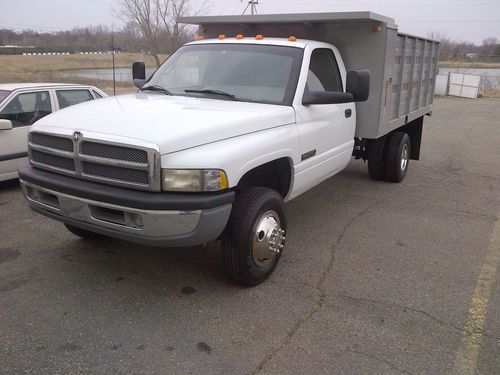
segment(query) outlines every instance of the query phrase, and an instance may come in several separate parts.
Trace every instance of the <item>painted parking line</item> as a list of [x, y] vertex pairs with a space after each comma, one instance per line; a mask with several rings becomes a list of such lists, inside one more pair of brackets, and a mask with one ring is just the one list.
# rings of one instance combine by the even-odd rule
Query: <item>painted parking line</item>
[[479, 352], [481, 347], [481, 343], [486, 322], [488, 305], [491, 293], [496, 281], [496, 274], [500, 256], [500, 212], [497, 216], [490, 240], [489, 247], [476, 284], [468, 314], [468, 318], [464, 327], [464, 334], [455, 361], [455, 368], [453, 374], [468, 375], [475, 374]]

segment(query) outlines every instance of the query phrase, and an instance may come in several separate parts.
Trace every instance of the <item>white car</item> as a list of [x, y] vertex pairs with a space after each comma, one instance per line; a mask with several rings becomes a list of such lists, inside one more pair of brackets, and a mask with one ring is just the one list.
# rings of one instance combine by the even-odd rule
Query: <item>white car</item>
[[69, 106], [83, 102], [106, 97], [108, 96], [96, 87], [71, 84], [37, 83], [20, 83], [16, 84], [0, 84], [0, 181], [17, 178], [17, 171], [19, 162], [27, 157], [27, 134], [31, 124], [51, 113]]

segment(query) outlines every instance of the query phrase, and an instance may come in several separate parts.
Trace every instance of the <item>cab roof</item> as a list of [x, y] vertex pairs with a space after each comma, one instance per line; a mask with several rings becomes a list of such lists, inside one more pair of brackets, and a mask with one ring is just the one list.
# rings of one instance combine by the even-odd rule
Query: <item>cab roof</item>
[[286, 38], [280, 38], [270, 37], [257, 40], [254, 35], [249, 35], [251, 36], [246, 36], [242, 39], [238, 39], [234, 36], [228, 36], [223, 39], [214, 38], [199, 40], [187, 43], [186, 45], [207, 44], [245, 44], [268, 45], [283, 46], [301, 48], [305, 48], [306, 44], [314, 42], [309, 40], [301, 39], [296, 39], [296, 41], [290, 41]]

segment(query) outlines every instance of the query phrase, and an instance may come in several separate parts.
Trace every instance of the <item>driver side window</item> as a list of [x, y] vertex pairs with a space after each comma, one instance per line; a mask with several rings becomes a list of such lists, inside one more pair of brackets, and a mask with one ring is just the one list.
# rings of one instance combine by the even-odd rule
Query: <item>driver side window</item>
[[207, 51], [197, 51], [199, 52], [191, 51], [193, 52], [188, 52], [180, 56], [175, 62], [175, 66], [167, 73], [164, 87], [171, 89], [187, 88], [201, 86], [204, 76], [207, 58], [203, 55], [208, 55]]
[[21, 93], [14, 97], [0, 113], [0, 119], [7, 119], [12, 121], [13, 127], [29, 126], [38, 120], [52, 112], [52, 108], [50, 96], [48, 91], [38, 91], [40, 92]]
[[343, 92], [342, 82], [340, 73], [333, 51], [327, 48], [318, 48], [312, 52], [307, 80], [306, 90], [328, 92]]

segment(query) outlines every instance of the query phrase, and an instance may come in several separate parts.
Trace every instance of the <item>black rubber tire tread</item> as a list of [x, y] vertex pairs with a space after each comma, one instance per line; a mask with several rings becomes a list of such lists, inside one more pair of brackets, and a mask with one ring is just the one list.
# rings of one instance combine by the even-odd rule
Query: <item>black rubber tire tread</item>
[[224, 267], [229, 276], [238, 283], [247, 286], [255, 286], [263, 282], [272, 273], [278, 262], [281, 254], [277, 255], [263, 267], [257, 267], [253, 259], [251, 252], [251, 246], [254, 227], [258, 218], [261, 214], [269, 209], [275, 210], [280, 217], [281, 224], [281, 228], [286, 231], [286, 215], [282, 196], [274, 190], [263, 187], [251, 187], [237, 194], [222, 242], [222, 251]]
[[368, 147], [367, 160], [368, 158], [368, 169], [369, 177], [373, 180], [385, 180], [384, 155], [385, 145], [386, 141], [386, 137], [381, 137], [381, 138], [371, 141]]
[[103, 238], [103, 236], [99, 234], [83, 229], [67, 224], [64, 224], [65, 227], [73, 234], [83, 239], [96, 239]]
[[409, 162], [407, 165], [405, 171], [401, 171], [401, 155], [404, 144], [407, 143], [409, 155], [411, 151], [411, 146], [410, 139], [408, 134], [404, 132], [393, 132], [389, 137], [387, 143], [387, 147], [385, 161], [385, 170], [386, 180], [392, 182], [399, 183], [405, 178], [408, 168]]

